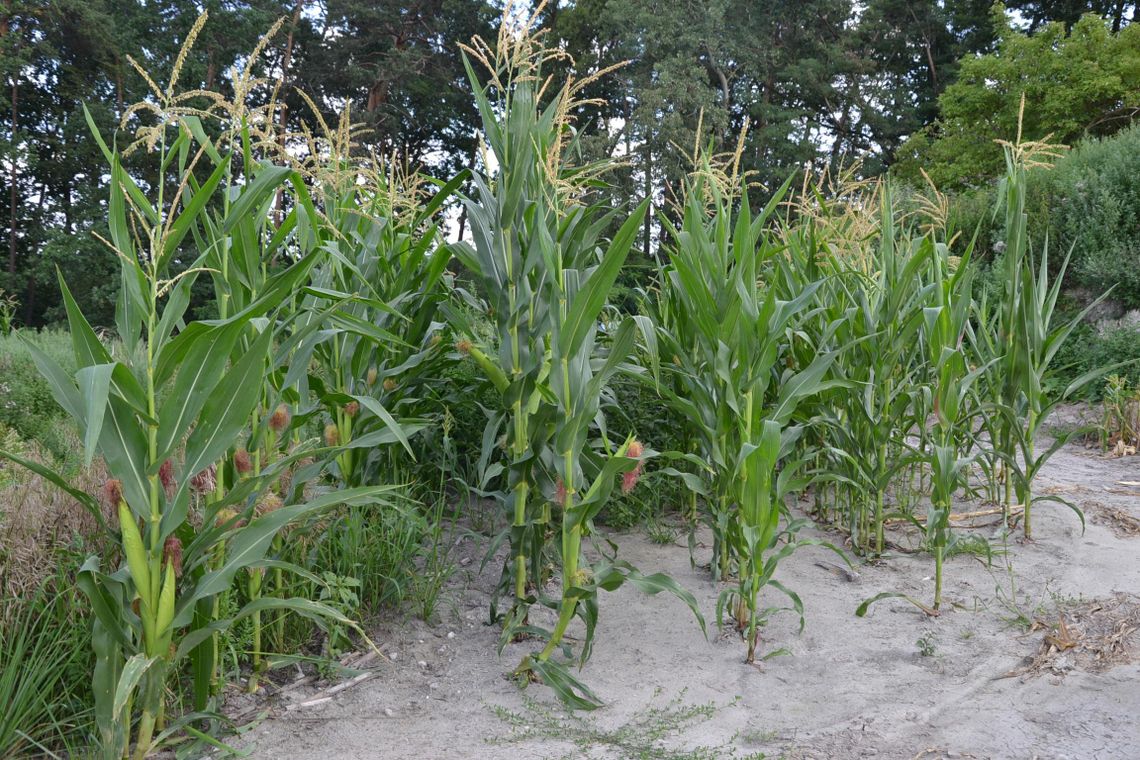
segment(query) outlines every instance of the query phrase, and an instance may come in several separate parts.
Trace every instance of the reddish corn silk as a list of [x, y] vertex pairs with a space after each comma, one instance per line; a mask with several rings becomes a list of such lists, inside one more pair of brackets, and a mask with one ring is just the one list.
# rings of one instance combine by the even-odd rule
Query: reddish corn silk
[[465, 339], [463, 339], [456, 342], [455, 347], [460, 353], [465, 355], [469, 354], [472, 347], [472, 343]]
[[175, 486], [172, 460], [168, 459], [161, 464], [159, 471], [159, 478], [167, 498], [172, 497]]
[[199, 494], [204, 494], [212, 492], [216, 487], [216, 465], [212, 464], [210, 466], [193, 476], [189, 482], [193, 491]]
[[344, 413], [350, 418], [355, 417], [359, 410], [360, 406], [358, 402], [352, 401], [345, 405], [343, 408]]
[[109, 479], [104, 484], [102, 492], [104, 502], [106, 506], [113, 508], [117, 508], [119, 503], [123, 501], [122, 481], [115, 479]]
[[173, 569], [176, 578], [180, 578], [182, 574], [182, 560], [183, 548], [180, 539], [175, 536], [171, 536], [166, 539], [163, 549], [163, 560], [164, 564], [169, 562]]
[[233, 459], [234, 468], [239, 474], [243, 475], [249, 473], [253, 469], [249, 452], [244, 448], [240, 448], [235, 451]]
[[555, 503], [559, 506], [564, 507], [567, 499], [567, 490], [564, 481], [560, 478], [559, 478], [556, 485], [554, 499]]
[[634, 470], [624, 473], [622, 477], [622, 482], [621, 489], [624, 495], [630, 493], [636, 485], [640, 477], [641, 471], [640, 463]]
[[283, 431], [288, 425], [290, 418], [290, 414], [287, 405], [283, 404], [279, 404], [269, 419], [268, 425], [274, 432], [279, 433]]
[[[636, 485], [639, 480], [642, 473], [642, 462], [638, 461], [634, 469], [623, 474], [621, 488], [623, 493], [628, 494]], [[644, 448], [640, 441], [636, 440], [631, 441], [627, 448], [626, 457], [633, 458], [639, 459], [644, 453]]]

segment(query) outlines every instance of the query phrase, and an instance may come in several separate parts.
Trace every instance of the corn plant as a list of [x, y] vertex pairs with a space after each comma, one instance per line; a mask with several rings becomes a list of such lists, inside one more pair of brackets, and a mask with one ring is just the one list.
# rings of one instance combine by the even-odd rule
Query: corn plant
[[720, 170], [705, 153], [687, 191], [680, 228], [669, 226], [669, 262], [662, 275], [661, 312], [657, 340], [663, 354], [673, 359], [662, 364], [661, 395], [692, 426], [700, 454], [711, 470], [708, 489], [685, 479], [708, 494], [705, 516], [714, 534], [713, 571], [722, 580], [735, 573], [739, 583], [720, 595], [717, 619], [730, 607], [748, 643], [747, 662], [755, 662], [759, 630], [769, 610], [759, 606], [760, 591], [769, 585], [787, 595], [803, 620], [800, 597], [773, 578], [779, 562], [800, 546], [822, 542], [796, 536], [806, 521], [788, 517], [784, 497], [804, 487], [800, 458], [790, 456], [802, 428], [792, 420], [801, 402], [834, 385], [828, 374], [838, 352], [821, 350], [801, 365], [793, 366], [790, 344], [806, 337], [796, 329], [821, 282], [800, 282], [796, 296], [782, 301], [771, 282], [778, 279], [776, 257], [779, 247], [765, 226], [788, 186], [781, 188], [760, 214], [753, 218], [746, 190], [738, 192], [737, 178]]
[[1032, 509], [1035, 503], [1054, 501], [1070, 507], [1084, 523], [1083, 514], [1074, 504], [1055, 494], [1033, 494], [1033, 481], [1050, 458], [1078, 431], [1058, 434], [1046, 451], [1037, 451], [1036, 439], [1042, 425], [1058, 404], [1112, 368], [1097, 368], [1079, 377], [1051, 398], [1045, 381], [1052, 362], [1060, 348], [1088, 313], [1107, 296], [1107, 292], [1062, 324], [1054, 324], [1057, 302], [1069, 259], [1067, 254], [1051, 284], [1048, 273], [1048, 239], [1041, 246], [1039, 263], [1030, 255], [1025, 204], [1028, 169], [1043, 166], [1045, 160], [1056, 155], [1055, 147], [1043, 142], [1023, 142], [1019, 137], [1014, 143], [1004, 143], [1006, 174], [1002, 183], [1006, 230], [1004, 255], [1005, 288], [996, 316], [987, 323], [992, 333], [979, 341], [983, 355], [999, 356], [991, 396], [1001, 412], [995, 443], [1003, 466], [1005, 491], [1002, 503], [1007, 525], [1012, 521], [1011, 509], [1016, 501], [1023, 509], [1022, 522], [1025, 538], [1032, 538]]
[[[835, 324], [834, 345], [846, 347], [834, 365], [834, 374], [845, 381], [845, 386], [821, 396], [815, 406], [821, 423], [814, 432], [819, 436], [816, 466], [819, 486], [832, 486], [837, 503], [842, 496], [845, 506], [833, 505], [842, 515], [856, 552], [878, 554], [884, 551], [885, 498], [898, 473], [914, 459], [907, 455], [905, 437], [916, 424], [914, 413], [917, 389], [924, 382], [914, 351], [932, 286], [924, 280], [929, 265], [906, 228], [897, 222], [891, 185], [885, 183], [869, 197], [868, 205], [876, 201], [878, 244], [863, 261], [844, 256], [834, 242], [809, 220], [796, 225], [786, 241], [795, 273], [808, 270], [808, 262], [818, 258], [828, 281], [815, 295], [816, 324], [808, 330], [819, 334], [830, 324]], [[796, 286], [794, 280], [784, 287], [793, 293]], [[819, 207], [828, 208], [825, 199], [819, 197]]]
[[1136, 389], [1128, 388], [1128, 378], [1117, 374], [1111, 374], [1106, 377], [1101, 404], [1102, 408], [1101, 420], [1097, 432], [1102, 451], [1108, 451], [1111, 446], [1121, 451], [1135, 449], [1140, 442], [1140, 396]]
[[[521, 678], [542, 680], [573, 708], [592, 708], [599, 700], [555, 658], [571, 622], [579, 616], [587, 628], [578, 663], [584, 663], [592, 650], [598, 590], [613, 590], [627, 580], [648, 593], [668, 591], [682, 598], [698, 615], [695, 599], [664, 575], [643, 575], [626, 563], [610, 559], [586, 566], [581, 544], [620, 476], [631, 486], [650, 451], [632, 437], [614, 446], [598, 424], [600, 399], [607, 383], [634, 349], [639, 323], [624, 319], [604, 341], [599, 337], [599, 318], [646, 211], [646, 202], [624, 221], [608, 243], [602, 236], [619, 214], [588, 203], [589, 182], [604, 166], [576, 166], [570, 161], [576, 146], [567, 121], [577, 103], [574, 96], [588, 80], [567, 82], [542, 102], [543, 91], [551, 85], [542, 75], [541, 63], [555, 53], [538, 48], [535, 35], [518, 34], [506, 15], [497, 48], [476, 39], [464, 58], [482, 119], [485, 143], [494, 159], [473, 175], [475, 193], [465, 203], [473, 244], [458, 244], [455, 254], [474, 277], [496, 322], [498, 347], [475, 346], [470, 328], [457, 318], [457, 330], [467, 335], [457, 347], [476, 361], [503, 397], [503, 411], [492, 418], [484, 442], [495, 447], [501, 421], [506, 420], [507, 488], [501, 495], [508, 506], [510, 554], [503, 570], [502, 592], [513, 592], [513, 607], [504, 619], [503, 643], [521, 633], [546, 638], [544, 648], [524, 658], [514, 672]], [[547, 599], [543, 590], [546, 558], [561, 563], [561, 599]], [[559, 612], [553, 628], [545, 631], [529, 619], [529, 607], [538, 600]], [[472, 58], [485, 65], [491, 81], [484, 86], [474, 72]], [[600, 433], [600, 447], [589, 445], [590, 432]]]
[[[154, 196], [149, 198], [97, 131], [93, 135], [110, 162], [109, 245], [120, 260], [122, 290], [115, 317], [124, 356], [113, 356], [84, 317], [62, 280], [61, 284], [78, 370], [73, 377], [32, 346], [31, 350], [57, 401], [81, 430], [87, 462], [100, 454], [112, 476], [102, 496], [117, 516], [117, 526], [105, 526], [118, 551], [110, 557], [91, 556], [79, 572], [78, 585], [89, 598], [96, 616], [91, 641], [97, 657], [93, 681], [99, 739], [105, 757], [121, 757], [134, 742], [134, 757], [143, 757], [195, 714], [166, 725], [167, 682], [187, 656], [191, 661], [196, 704], [214, 680], [212, 636], [236, 620], [267, 610], [288, 609], [307, 616], [353, 624], [331, 607], [304, 599], [264, 598], [252, 601], [226, 621], [215, 619], [214, 598], [227, 591], [240, 571], [273, 564], [265, 556], [275, 535], [292, 520], [335, 504], [377, 501], [386, 489], [374, 487], [324, 494], [308, 501], [296, 499], [272, 511], [255, 510], [260, 498], [300, 453], [280, 459], [229, 490], [217, 489], [217, 468], [228, 461], [262, 396], [262, 379], [279, 368], [284, 357], [274, 351], [276, 314], [316, 261], [312, 251], [266, 279], [259, 296], [226, 318], [184, 323], [191, 285], [215, 251], [200, 252], [175, 275], [184, 240], [199, 226], [233, 157], [225, 154], [212, 170], [201, 165], [212, 152], [189, 114], [175, 114], [176, 102], [162, 101], [171, 110], [149, 136], [159, 156], [160, 175], [150, 184]], [[276, 188], [255, 174], [246, 185], [268, 195]], [[62, 476], [25, 462], [65, 488]], [[113, 555], [123, 557], [119, 569], [105, 567]], [[92, 497], [76, 494], [97, 513]], [[216, 488], [210, 500], [191, 499]]]
[[437, 309], [446, 294], [443, 277], [451, 257], [449, 249], [442, 245], [434, 215], [465, 177], [461, 174], [433, 195], [425, 196], [421, 177], [400, 172], [394, 162], [387, 173], [377, 174], [342, 159], [334, 169], [322, 171], [320, 245], [327, 255], [314, 272], [313, 283], [301, 301], [298, 327], [317, 326], [297, 347], [293, 365], [284, 382], [321, 402], [329, 419], [329, 440], [347, 448], [337, 460], [338, 475], [344, 484], [357, 485], [377, 479], [379, 466], [393, 464], [387, 444], [397, 443], [412, 457], [410, 437], [426, 427], [424, 416], [435, 409], [426, 398], [445, 358]]
[[973, 386], [986, 369], [985, 365], [971, 369], [966, 341], [972, 304], [971, 290], [973, 274], [969, 250], [952, 269], [945, 246], [934, 242], [932, 235], [923, 241], [933, 274], [934, 294], [933, 304], [924, 308], [924, 344], [929, 364], [933, 371], [932, 400], [934, 419], [930, 446], [922, 452], [931, 471], [931, 494], [926, 526], [927, 545], [936, 560], [932, 610], [938, 611], [941, 603], [944, 557], [951, 538], [950, 518], [954, 494], [965, 484], [969, 468], [977, 455], [971, 451], [970, 419], [976, 406]]

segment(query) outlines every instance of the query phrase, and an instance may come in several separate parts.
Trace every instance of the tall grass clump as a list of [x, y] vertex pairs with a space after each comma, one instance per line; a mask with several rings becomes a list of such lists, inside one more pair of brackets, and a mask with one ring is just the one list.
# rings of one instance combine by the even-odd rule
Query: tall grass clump
[[86, 632], [90, 619], [90, 610], [71, 584], [67, 574], [76, 568], [76, 555], [62, 547], [51, 551], [58, 570], [50, 577], [44, 578], [42, 587], [21, 595], [0, 592], [0, 697], [5, 708], [0, 713], [0, 759], [36, 756], [61, 749], [74, 753], [81, 752], [92, 738], [92, 719], [88, 689], [88, 675], [92, 658]]

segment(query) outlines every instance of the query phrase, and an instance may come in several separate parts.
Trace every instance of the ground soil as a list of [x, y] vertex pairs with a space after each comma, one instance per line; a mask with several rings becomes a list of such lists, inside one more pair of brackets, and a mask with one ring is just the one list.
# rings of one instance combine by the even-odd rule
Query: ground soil
[[[629, 587], [603, 597], [593, 657], [579, 675], [607, 705], [579, 721], [560, 721], [555, 700], [540, 684], [523, 691], [504, 677], [536, 643], [511, 644], [497, 657], [498, 629], [486, 624], [488, 592], [497, 580], [499, 565], [478, 569], [483, 546], [473, 537], [460, 542], [453, 556], [461, 564], [435, 626], [409, 619], [373, 630], [373, 638], [390, 661], [373, 659], [374, 674], [314, 705], [295, 705], [324, 696], [330, 684], [316, 681], [267, 700], [269, 715], [238, 742], [257, 758], [521, 758], [576, 757], [692, 757], [885, 758], [1140, 758], [1140, 633], [1140, 539], [1133, 530], [1140, 508], [1140, 456], [1112, 458], [1072, 443], [1055, 456], [1037, 487], [1073, 500], [1087, 514], [1087, 530], [1063, 505], [1039, 505], [1034, 515], [1035, 543], [1014, 542], [991, 565], [967, 553], [947, 560], [944, 613], [933, 619], [902, 599], [878, 601], [863, 619], [853, 614], [861, 601], [881, 591], [900, 591], [929, 602], [933, 564], [928, 555], [896, 552], [875, 565], [856, 562], [857, 579], [848, 580], [825, 564], [837, 559], [823, 548], [805, 547], [781, 565], [776, 577], [801, 595], [806, 609], [806, 628], [799, 634], [796, 615], [778, 614], [763, 631], [762, 648], [790, 651], [754, 667], [743, 663], [745, 648], [738, 635], [715, 627], [715, 606], [721, 587], [704, 569], [692, 566], [683, 536], [671, 545], [656, 545], [639, 532], [614, 536], [623, 558], [646, 571], [665, 571], [696, 595], [710, 627], [707, 640], [683, 603], [663, 595], [650, 598]], [[708, 535], [703, 535], [695, 557], [708, 562]], [[669, 705], [695, 708], [684, 720], [668, 710]], [[840, 534], [812, 530], [818, 536], [840, 541]], [[985, 507], [974, 501], [960, 506], [963, 512]]]

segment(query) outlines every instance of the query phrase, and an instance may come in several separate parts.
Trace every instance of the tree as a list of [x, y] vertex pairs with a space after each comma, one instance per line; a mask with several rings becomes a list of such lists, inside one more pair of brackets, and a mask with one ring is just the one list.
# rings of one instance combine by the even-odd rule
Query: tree
[[[741, 158], [741, 168], [766, 185], [778, 184], [803, 163], [828, 158], [831, 149], [822, 148], [827, 135], [847, 132], [842, 75], [851, 68], [842, 42], [853, 10], [850, 0], [766, 0], [760, 3], [741, 0], [627, 0], [580, 0], [554, 9], [547, 18], [552, 30], [575, 59], [580, 70], [597, 70], [625, 60], [630, 63], [597, 83], [590, 94], [608, 101], [608, 105], [581, 113], [579, 123], [593, 125], [598, 137], [585, 143], [599, 155], [619, 157], [626, 167], [614, 176], [614, 193], [652, 197], [662, 212], [670, 215], [692, 163], [694, 147], [711, 142], [715, 152], [733, 150], [746, 121], [751, 124]], [[658, 238], [652, 217], [647, 217], [641, 241], [642, 255], [652, 255]]]
[[957, 83], [948, 87], [938, 100], [940, 116], [936, 124], [915, 134], [900, 151], [903, 157], [896, 171], [899, 176], [918, 182], [918, 167], [923, 167], [938, 186], [957, 187], [980, 184], [1000, 174], [1003, 166], [1002, 152], [995, 139], [1012, 139], [1016, 135], [1020, 98], [1025, 95], [1023, 135], [1028, 141], [1049, 137], [1052, 142], [1070, 144], [1087, 135], [1109, 135], [1129, 125], [1140, 112], [1140, 27], [1131, 24], [1114, 35], [1108, 22], [1094, 14], [1085, 15], [1067, 32], [1062, 22], [1049, 23], [1032, 35], [1013, 30], [1000, 14], [1003, 24], [996, 53], [963, 61]]
[[[477, 121], [458, 46], [475, 35], [492, 38], [496, 13], [485, 0], [328, 0], [311, 4], [306, 15], [313, 28], [299, 42], [295, 55], [296, 85], [313, 97], [328, 119], [348, 105], [354, 122], [362, 123], [368, 130], [361, 138], [363, 146], [386, 156], [394, 153], [443, 177], [454, 173], [474, 160]], [[308, 108], [290, 109], [303, 119]]]
[[1009, 8], [1028, 21], [1027, 30], [1032, 32], [1051, 22], [1062, 22], [1068, 30], [1072, 28], [1084, 14], [1093, 13], [1111, 22], [1113, 32], [1118, 32], [1130, 21], [1135, 19], [1137, 3], [1123, 0], [1015, 0], [1007, 4]]

